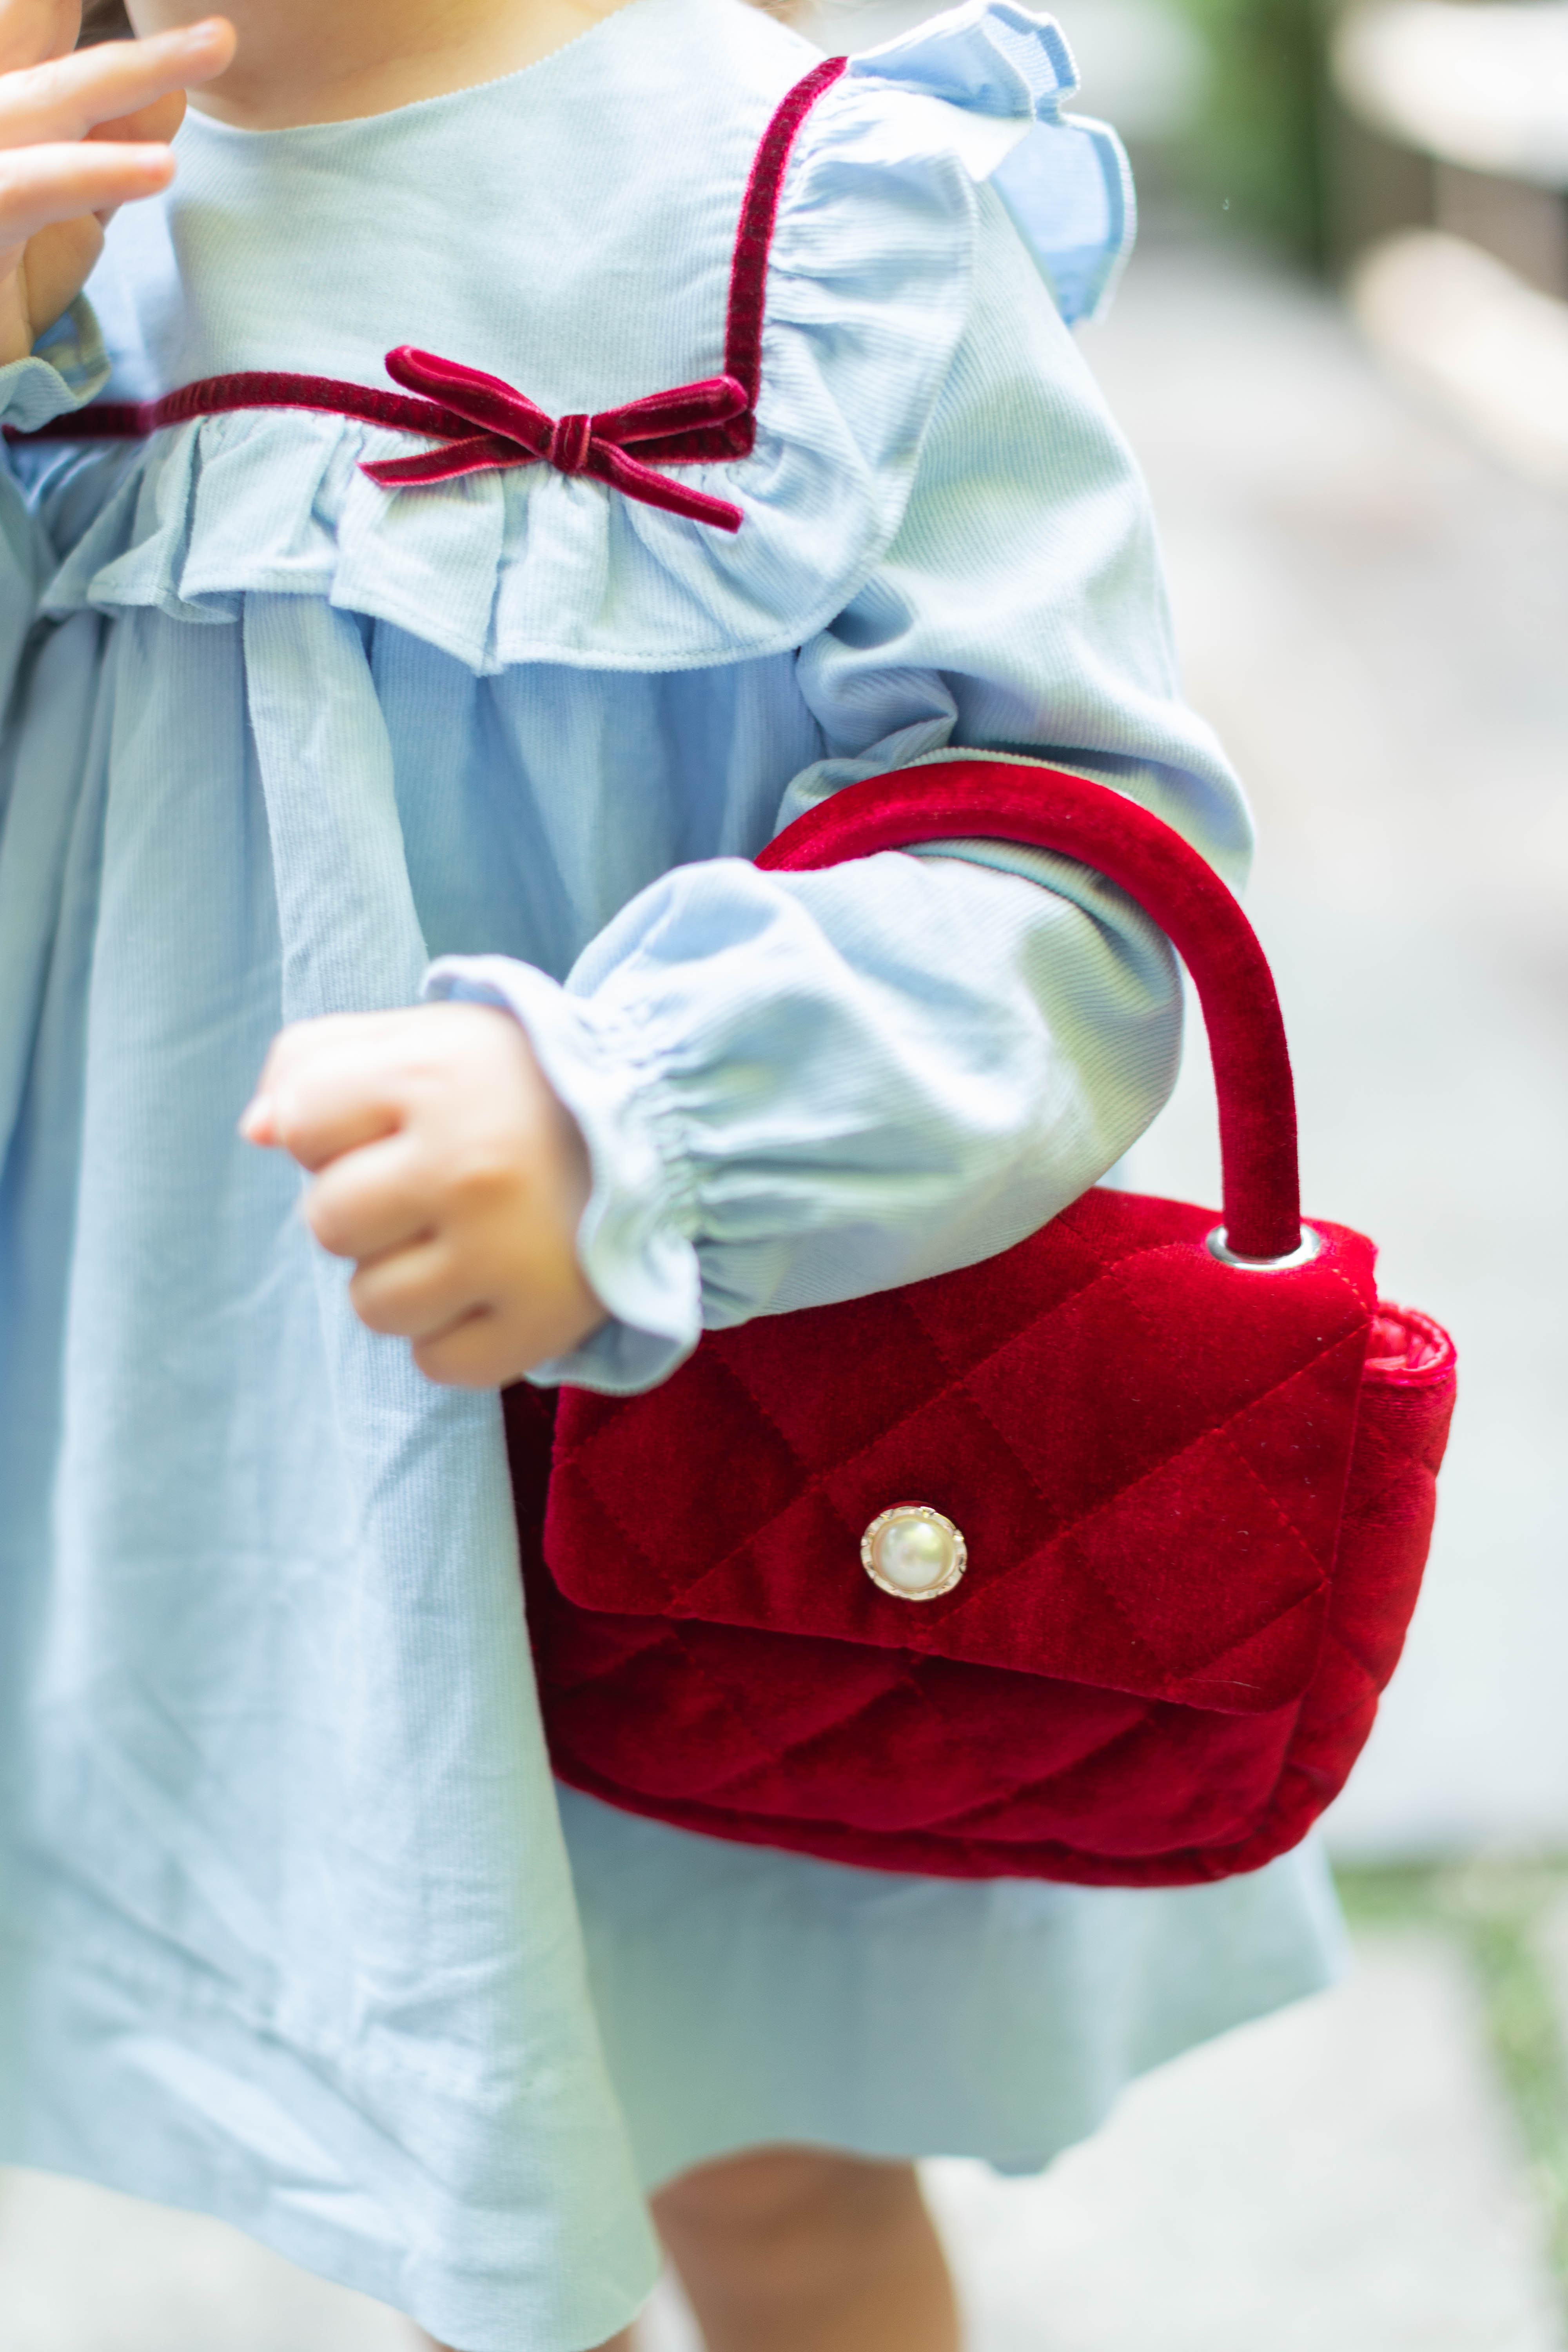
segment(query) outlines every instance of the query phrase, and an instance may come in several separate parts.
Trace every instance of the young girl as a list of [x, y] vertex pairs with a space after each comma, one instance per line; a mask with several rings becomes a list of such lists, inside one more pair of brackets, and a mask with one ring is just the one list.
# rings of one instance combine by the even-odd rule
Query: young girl
[[1059, 119], [1071, 74], [1058, 34], [1012, 0], [975, 0], [844, 70], [740, 0], [261, 0], [189, 26], [183, 0], [132, 0], [138, 39], [73, 50], [77, 0], [5, 0], [0, 11], [0, 315], [7, 733], [0, 787], [0, 2155], [224, 2215], [305, 2263], [402, 2307], [460, 2352], [579, 2352], [628, 2326], [656, 2272], [647, 2192], [716, 2352], [951, 2352], [952, 2301], [907, 2160], [942, 2150], [1027, 2170], [1094, 2127], [1130, 2074], [1326, 1979], [1333, 1913], [1310, 1853], [1231, 1883], [1164, 1894], [912, 1879], [703, 1839], [552, 1790], [532, 1692], [496, 1387], [521, 1377], [626, 1392], [663, 1380], [710, 1327], [879, 1289], [984, 1258], [1038, 1226], [1110, 1166], [1160, 1107], [1175, 1066], [1179, 996], [1166, 944], [1119, 894], [1071, 862], [970, 839], [790, 877], [749, 863], [781, 824], [852, 779], [984, 748], [1094, 775], [1159, 811], [1238, 881], [1248, 834], [1222, 756], [1177, 698], [1145, 496], [1067, 332], [1106, 289], [1123, 240], [1123, 179], [1110, 134]]

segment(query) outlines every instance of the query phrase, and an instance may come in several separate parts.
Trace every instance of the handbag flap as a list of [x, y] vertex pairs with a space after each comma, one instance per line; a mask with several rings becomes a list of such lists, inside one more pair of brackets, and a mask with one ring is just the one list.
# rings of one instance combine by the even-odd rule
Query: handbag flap
[[[1343, 1227], [1319, 1224], [1324, 1246], [1308, 1264], [1267, 1272], [1222, 1263], [1205, 1246], [1213, 1212], [1098, 1188], [1016, 1247], [974, 1266], [896, 1290], [713, 1332], [663, 1387], [632, 1399], [563, 1393], [543, 1548], [554, 1582], [578, 1606], [623, 1615], [709, 1621], [966, 1662], [1241, 1715], [1268, 1712], [1300, 1696], [1318, 1660], [1373, 1304], [1372, 1244]], [[905, 1502], [929, 1505], [957, 1525], [968, 1550], [963, 1580], [941, 1597], [914, 1601], [881, 1590], [862, 1568], [862, 1535], [879, 1513]]]

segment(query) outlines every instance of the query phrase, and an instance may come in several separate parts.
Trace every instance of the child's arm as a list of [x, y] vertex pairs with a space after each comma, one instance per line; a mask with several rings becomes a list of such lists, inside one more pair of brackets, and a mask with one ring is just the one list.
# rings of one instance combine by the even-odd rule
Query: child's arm
[[[596, 945], [607, 985], [574, 1002], [543, 975], [500, 958], [474, 960], [465, 980], [521, 1016], [465, 1002], [302, 1023], [276, 1040], [240, 1130], [253, 1142], [287, 1149], [313, 1177], [304, 1213], [319, 1242], [357, 1264], [350, 1297], [370, 1328], [407, 1339], [428, 1378], [464, 1386], [500, 1385], [542, 1366], [590, 1386], [637, 1387], [674, 1367], [702, 1326], [912, 1280], [1006, 1247], [1093, 1182], [1147, 1124], [1173, 1075], [1178, 1006], [1168, 951], [1142, 917], [1107, 903], [1100, 921], [1036, 880], [965, 861], [889, 855], [813, 876], [769, 876], [729, 861], [686, 868], [640, 896]], [[583, 1242], [618, 1313], [599, 1362], [582, 1352], [607, 1315], [584, 1267]], [[626, 1036], [628, 1000], [650, 1010], [645, 1059]], [[563, 1097], [591, 1129], [594, 1160]]]
[[[1169, 947], [1124, 898], [1073, 862], [971, 841], [945, 855], [879, 856], [819, 873], [779, 875], [725, 858], [678, 868], [637, 895], [585, 950], [563, 986], [505, 958], [449, 959], [436, 984], [511, 1010], [585, 1142], [594, 1183], [574, 1236], [585, 1279], [610, 1314], [605, 1328], [576, 1350], [488, 1356], [491, 1378], [525, 1370], [616, 1391], [663, 1377], [709, 1327], [902, 1284], [982, 1258], [1024, 1237], [1104, 1173], [1161, 1107], [1176, 1066], [1181, 999]], [[977, 749], [1029, 756], [1111, 782], [1158, 811], [1239, 880], [1250, 841], [1238, 790], [1210, 735], [1179, 703], [1147, 502], [1130, 459], [1005, 214], [987, 197], [971, 330], [927, 436], [905, 524], [863, 592], [800, 653], [796, 677], [827, 753], [795, 777], [777, 823], [856, 777]], [[571, 1302], [571, 1195], [559, 1157], [526, 1180], [562, 1206], [548, 1239], [550, 1296]], [[419, 1213], [459, 1253], [451, 1178], [430, 1160]], [[330, 1244], [363, 1261], [382, 1241], [373, 1219], [357, 1228], [337, 1194]], [[401, 1312], [442, 1303], [389, 1261], [371, 1290], [401, 1292]], [[503, 1337], [493, 1286], [473, 1294], [474, 1331]], [[542, 1124], [536, 1150], [564, 1156], [569, 1130]]]

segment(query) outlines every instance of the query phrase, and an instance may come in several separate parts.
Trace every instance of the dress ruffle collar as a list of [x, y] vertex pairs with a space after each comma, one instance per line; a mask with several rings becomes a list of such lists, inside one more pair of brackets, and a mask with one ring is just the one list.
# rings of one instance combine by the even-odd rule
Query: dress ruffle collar
[[[357, 419], [274, 407], [205, 417], [155, 433], [51, 585], [50, 611], [151, 605], [196, 623], [231, 620], [245, 593], [308, 593], [410, 630], [482, 674], [526, 662], [663, 671], [790, 650], [829, 621], [869, 574], [899, 528], [923, 434], [967, 318], [978, 179], [992, 177], [1069, 320], [1103, 299], [1131, 230], [1125, 168], [1112, 134], [1062, 113], [1076, 84], [1060, 31], [1009, 0], [974, 0], [851, 63], [805, 116], [784, 179], [769, 261], [754, 447], [746, 457], [681, 466], [680, 481], [742, 509], [733, 536], [541, 464], [391, 491], [359, 469], [429, 445]], [[499, 375], [552, 414], [595, 410], [715, 373], [733, 242], [749, 167], [771, 116], [818, 53], [739, 0], [635, 0], [582, 38], [521, 75], [365, 121], [257, 135], [194, 119], [183, 134], [175, 194], [120, 215], [90, 292], [104, 313], [121, 399], [238, 368], [285, 367], [385, 386], [381, 352], [411, 341]]]

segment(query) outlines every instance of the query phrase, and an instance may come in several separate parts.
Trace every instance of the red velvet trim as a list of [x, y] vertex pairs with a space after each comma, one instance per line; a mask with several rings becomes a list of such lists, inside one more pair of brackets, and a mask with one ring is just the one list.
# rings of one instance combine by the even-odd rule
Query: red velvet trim
[[7, 424], [3, 429], [5, 441], [13, 443], [38, 439], [87, 439], [142, 438], [153, 428], [146, 419], [153, 404], [103, 403], [52, 419], [39, 426], [26, 430]]
[[458, 418], [437, 405], [348, 382], [276, 371], [252, 371], [200, 380], [151, 401], [136, 404], [103, 403], [58, 417], [27, 433], [6, 427], [6, 438], [21, 440], [142, 437], [157, 430], [205, 415], [257, 408], [293, 408], [355, 416], [393, 428], [439, 436], [466, 429]]
[[[588, 475], [646, 504], [733, 532], [743, 520], [738, 506], [673, 482], [645, 461], [688, 463], [746, 457], [754, 445], [767, 266], [783, 180], [796, 134], [814, 103], [846, 70], [846, 58], [825, 59], [788, 92], [773, 117], [757, 151], [743, 201], [731, 262], [723, 373], [591, 415], [576, 412], [555, 421], [503, 380], [405, 345], [386, 354], [386, 367], [395, 381], [434, 397], [409, 399], [343, 381], [269, 370], [200, 380], [146, 404], [103, 403], [51, 421], [29, 434], [5, 427], [6, 439], [134, 438], [201, 415], [247, 408], [285, 407], [338, 414], [429, 436], [444, 446], [412, 457], [367, 463], [361, 469], [384, 488], [418, 487], [470, 473], [542, 462], [567, 475]], [[641, 457], [626, 454], [628, 443], [641, 447]]]
[[742, 205], [732, 257], [727, 318], [724, 373], [742, 386], [746, 395], [746, 409], [724, 427], [689, 434], [648, 452], [663, 460], [739, 457], [750, 455], [755, 441], [755, 404], [760, 394], [762, 335], [764, 320], [767, 268], [784, 179], [796, 137], [811, 109], [847, 69], [847, 58], [826, 58], [788, 92], [773, 117], [757, 151]]
[[1288, 1048], [1273, 981], [1260, 946], [1236, 898], [1202, 856], [1162, 820], [1123, 794], [1068, 772], [975, 758], [898, 772], [839, 790], [788, 827], [757, 859], [761, 866], [793, 871], [935, 839], [984, 836], [1020, 842], [1077, 858], [1125, 889], [1171, 939], [1192, 975], [1205, 1013], [1218, 1098], [1224, 1171], [1224, 1219], [1229, 1247], [1240, 1256], [1268, 1259], [1291, 1253], [1300, 1239], [1295, 1101]]
[[414, 486], [500, 467], [543, 462], [568, 475], [588, 475], [638, 500], [733, 532], [743, 518], [737, 506], [674, 482], [626, 452], [625, 444], [645, 444], [667, 438], [693, 421], [725, 420], [745, 405], [743, 388], [727, 377], [705, 380], [591, 415], [574, 414], [556, 421], [502, 380], [431, 353], [401, 346], [387, 354], [386, 367], [395, 382], [432, 396], [450, 435], [444, 447], [409, 457], [367, 463], [361, 469], [384, 488]]

